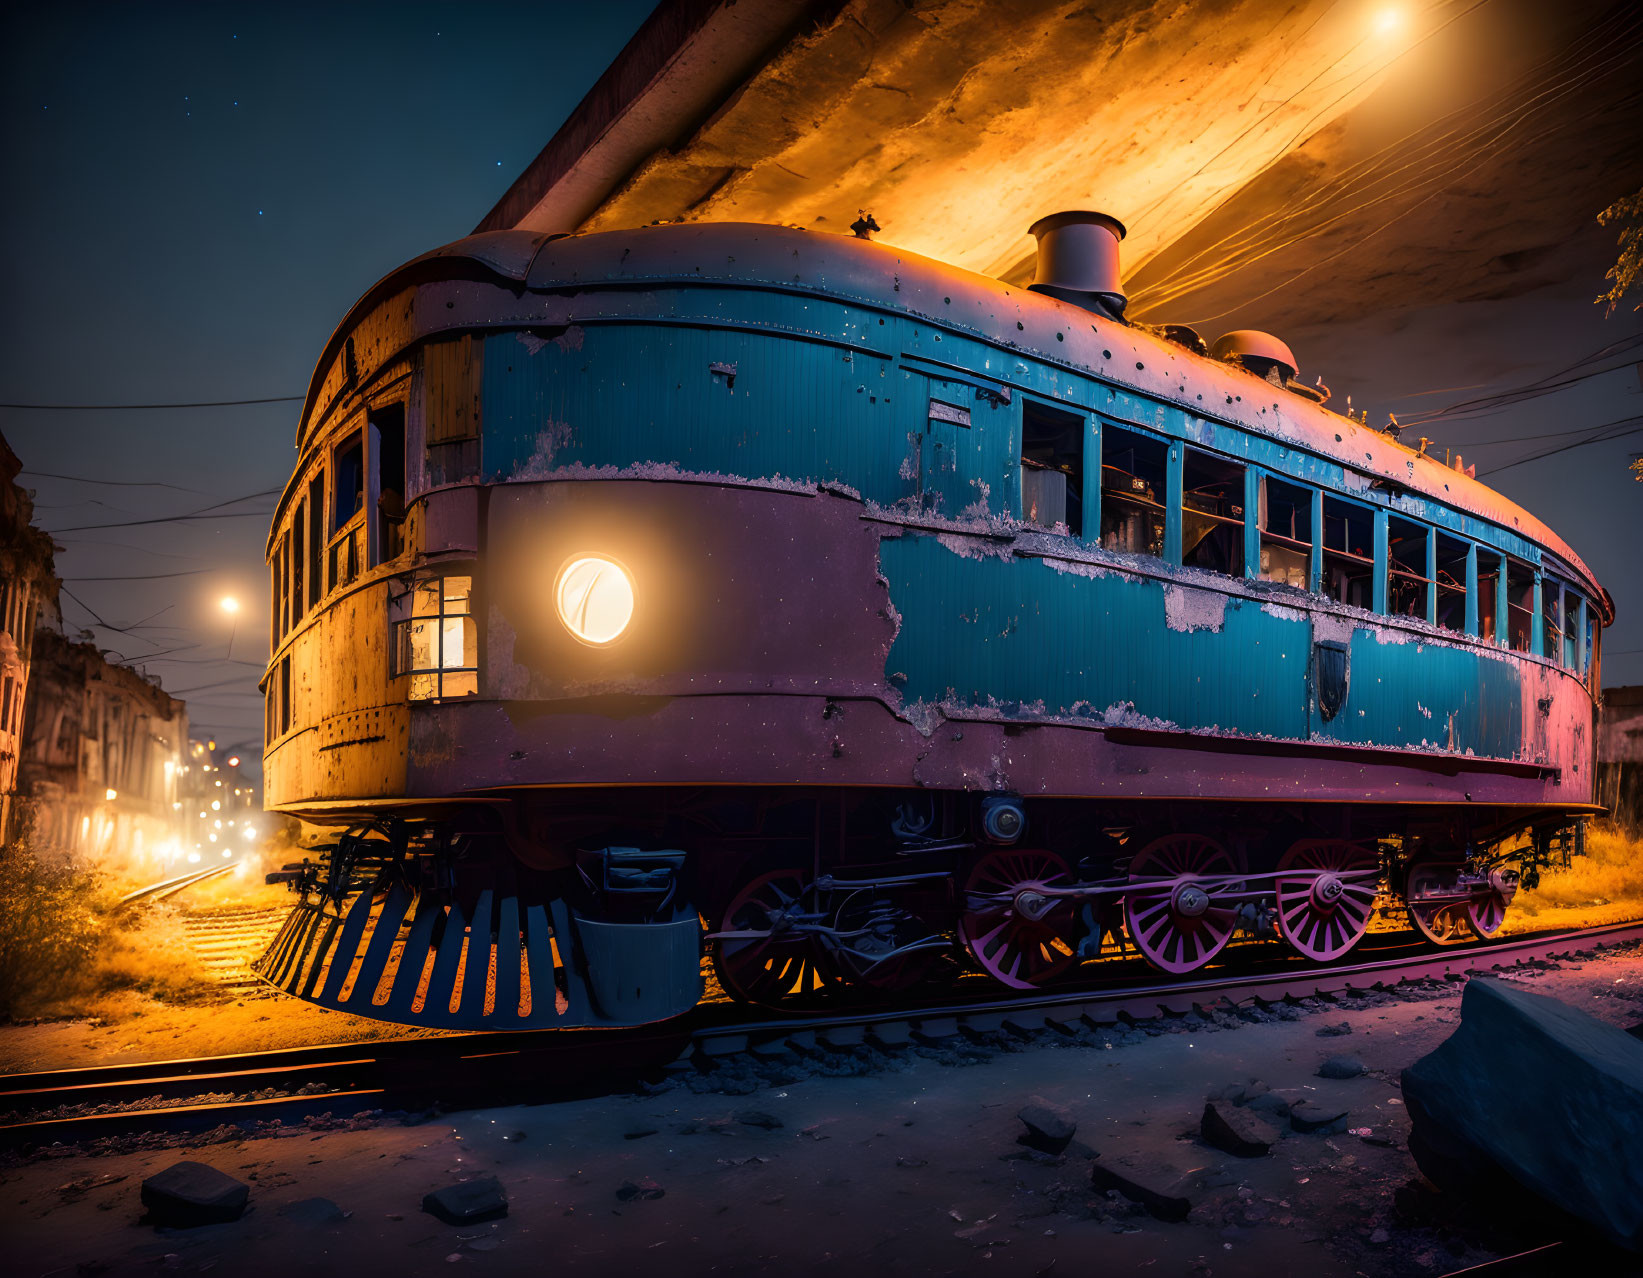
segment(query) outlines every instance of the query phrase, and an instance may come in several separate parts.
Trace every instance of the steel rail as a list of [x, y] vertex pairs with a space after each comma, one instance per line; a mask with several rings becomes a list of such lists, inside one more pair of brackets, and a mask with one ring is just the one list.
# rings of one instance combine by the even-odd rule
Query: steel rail
[[145, 899], [162, 899], [193, 885], [221, 875], [236, 868], [237, 862], [206, 868], [138, 889], [123, 896], [117, 902], [117, 906], [124, 906]]
[[[887, 1049], [1009, 1029], [1022, 1034], [1186, 1014], [1201, 1008], [1324, 997], [1430, 979], [1460, 980], [1467, 976], [1643, 939], [1643, 921], [1490, 942], [1352, 964], [1215, 975], [1206, 979], [1106, 988], [1053, 988], [981, 998], [959, 996], [913, 1008], [844, 1009], [773, 1017], [736, 1004], [706, 1004], [673, 1021], [633, 1028], [449, 1034], [162, 1062], [137, 1063], [9, 1076], [0, 1083], [0, 1146], [78, 1142], [137, 1132], [202, 1130], [227, 1124], [298, 1120], [326, 1114], [345, 1119], [362, 1111], [540, 1102], [607, 1092], [613, 1078], [634, 1078], [688, 1060], [710, 1069], [727, 1057], [871, 1046]], [[272, 1087], [290, 1093], [267, 1099], [248, 1095]], [[92, 1111], [53, 1116], [54, 1109], [83, 1108]], [[227, 1092], [237, 1094], [231, 1101], [207, 1100]], [[195, 1104], [148, 1103], [194, 1099]]]

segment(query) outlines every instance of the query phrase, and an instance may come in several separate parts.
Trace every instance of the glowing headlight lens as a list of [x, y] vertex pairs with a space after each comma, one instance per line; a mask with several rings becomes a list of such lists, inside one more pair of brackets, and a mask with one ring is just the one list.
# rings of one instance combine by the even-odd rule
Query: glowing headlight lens
[[634, 606], [634, 595], [631, 580], [623, 568], [611, 560], [596, 556], [584, 556], [573, 560], [560, 572], [555, 589], [555, 597], [560, 619], [577, 639], [592, 646], [603, 646], [619, 638], [631, 622]]

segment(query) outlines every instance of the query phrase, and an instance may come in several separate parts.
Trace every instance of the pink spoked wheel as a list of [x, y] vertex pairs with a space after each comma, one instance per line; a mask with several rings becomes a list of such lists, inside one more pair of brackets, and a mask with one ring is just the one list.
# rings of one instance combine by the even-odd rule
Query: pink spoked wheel
[[1488, 890], [1483, 893], [1474, 892], [1466, 907], [1466, 921], [1472, 932], [1480, 939], [1488, 939], [1498, 932], [1519, 886], [1519, 872], [1515, 869], [1497, 868], [1490, 872]]
[[1428, 940], [1437, 945], [1453, 945], [1471, 938], [1468, 917], [1469, 899], [1459, 894], [1458, 880], [1462, 867], [1459, 861], [1427, 861], [1414, 862], [1409, 868], [1405, 884], [1405, 904], [1411, 925]]
[[1040, 889], [1065, 887], [1074, 881], [1070, 866], [1061, 856], [1046, 850], [998, 849], [987, 852], [974, 864], [965, 882], [965, 906], [959, 921], [959, 937], [980, 967], [999, 982], [1016, 989], [1032, 989], [1054, 979], [1078, 962], [1076, 947], [1081, 926], [1074, 900], [1045, 896]]
[[740, 1001], [780, 1007], [814, 997], [832, 982], [832, 973], [819, 939], [812, 933], [793, 930], [801, 917], [814, 911], [805, 899], [808, 876], [798, 869], [779, 869], [757, 876], [735, 894], [725, 911], [721, 931], [762, 933], [766, 935], [717, 939], [714, 954], [714, 971], [724, 991]]
[[1242, 890], [1243, 883], [1219, 877], [1241, 872], [1233, 855], [1215, 840], [1192, 833], [1163, 835], [1147, 844], [1130, 863], [1130, 885], [1124, 896], [1125, 925], [1132, 941], [1151, 965], [1171, 974], [1183, 974], [1204, 966], [1224, 948], [1237, 926], [1237, 907], [1217, 898]]
[[1275, 890], [1280, 935], [1301, 955], [1318, 962], [1338, 960], [1356, 946], [1368, 930], [1380, 875], [1380, 856], [1363, 846], [1339, 840], [1301, 840], [1290, 847], [1279, 861]]

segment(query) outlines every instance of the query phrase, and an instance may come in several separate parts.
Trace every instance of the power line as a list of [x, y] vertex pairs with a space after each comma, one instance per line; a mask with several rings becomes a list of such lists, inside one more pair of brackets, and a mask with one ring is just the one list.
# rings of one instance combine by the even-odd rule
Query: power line
[[75, 584], [90, 583], [136, 581], [181, 578], [215, 571], [217, 570], [202, 568], [173, 573], [121, 576], [97, 577], [62, 578], [62, 582]]
[[202, 491], [162, 481], [117, 481], [39, 471], [25, 467], [22, 473], [27, 476], [109, 486], [138, 487], [153, 487], [173, 489], [179, 491], [205, 495]]
[[[1643, 424], [1638, 424], [1611, 434], [1595, 436], [1531, 454], [1509, 463], [1479, 472], [1479, 476], [1497, 473], [1529, 462], [1593, 444], [1607, 442], [1643, 432]], [[1595, 428], [1596, 431], [1607, 430], [1615, 426], [1625, 425], [1627, 421], [1637, 422], [1643, 419], [1633, 418]]]
[[225, 507], [268, 496], [277, 496], [282, 489], [266, 490], [217, 503], [199, 510], [178, 515], [146, 519], [76, 526], [48, 531], [50, 535], [99, 529], [130, 527], [208, 519], [260, 516], [265, 518], [271, 511], [249, 511], [214, 514]]
[[306, 395], [284, 396], [222, 401], [198, 401], [163, 403], [66, 404], [0, 402], [0, 408], [33, 411], [119, 411], [165, 409], [183, 409], [258, 405], [275, 403], [298, 402], [305, 400]]

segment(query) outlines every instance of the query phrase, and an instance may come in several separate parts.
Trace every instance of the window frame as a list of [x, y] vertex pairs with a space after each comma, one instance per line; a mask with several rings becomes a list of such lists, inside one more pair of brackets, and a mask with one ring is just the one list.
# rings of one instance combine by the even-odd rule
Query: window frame
[[[410, 679], [405, 695], [407, 701], [442, 701], [478, 697], [482, 646], [476, 603], [474, 565], [461, 565], [442, 565], [442, 571], [419, 573], [411, 578], [395, 578], [389, 599], [389, 635], [388, 654], [390, 679]], [[417, 665], [405, 663], [404, 655], [412, 651], [411, 630], [418, 623], [433, 622], [434, 648], [432, 665]], [[459, 629], [472, 643], [471, 661], [458, 665], [446, 665], [447, 622], [454, 620], [467, 623]], [[419, 597], [432, 583], [437, 583], [438, 608], [433, 612], [419, 611]], [[467, 581], [466, 595], [451, 595], [444, 583], [453, 580]], [[447, 690], [447, 679], [467, 687], [458, 691]], [[453, 597], [464, 600], [459, 610], [447, 607]]]

